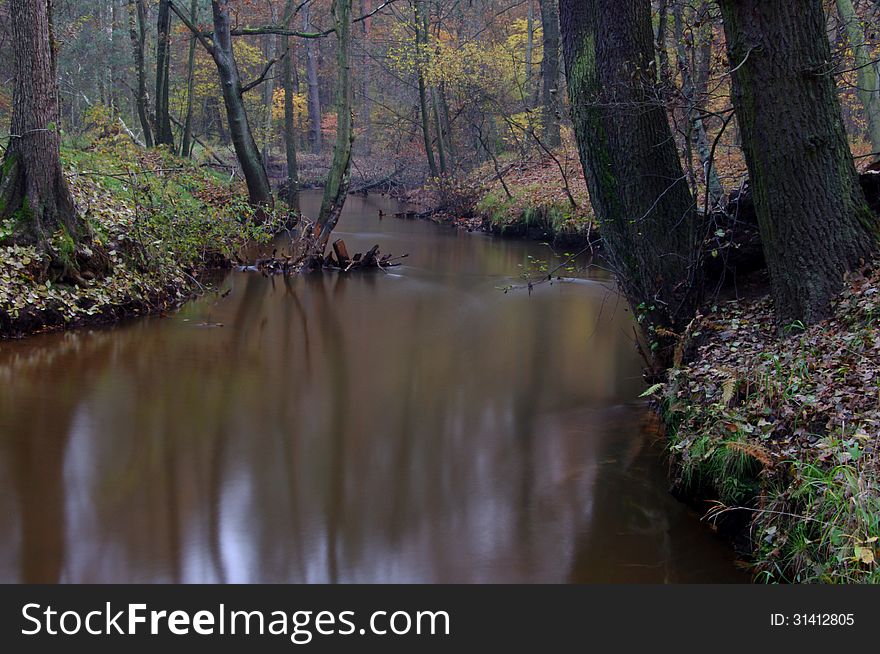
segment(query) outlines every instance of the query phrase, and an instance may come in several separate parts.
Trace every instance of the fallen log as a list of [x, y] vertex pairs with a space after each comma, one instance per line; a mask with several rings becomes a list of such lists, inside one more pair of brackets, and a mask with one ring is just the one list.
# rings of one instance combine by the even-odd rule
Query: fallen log
[[378, 243], [364, 253], [359, 253], [349, 256], [347, 248], [343, 240], [339, 239], [332, 244], [332, 252], [326, 255], [318, 254], [296, 257], [273, 250], [272, 256], [258, 259], [252, 264], [247, 264], [239, 260], [238, 270], [243, 271], [259, 272], [267, 276], [280, 274], [287, 275], [303, 272], [314, 272], [328, 270], [334, 270], [347, 273], [360, 270], [375, 269], [383, 270], [400, 265], [400, 260], [409, 256], [406, 254], [395, 257], [389, 254], [380, 255]]

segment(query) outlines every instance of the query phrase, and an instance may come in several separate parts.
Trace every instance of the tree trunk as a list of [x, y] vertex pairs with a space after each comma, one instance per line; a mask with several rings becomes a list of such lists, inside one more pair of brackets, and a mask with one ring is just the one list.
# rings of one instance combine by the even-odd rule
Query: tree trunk
[[[709, 197], [710, 210], [723, 204], [725, 197], [725, 193], [716, 169], [711, 164], [711, 147], [701, 112], [704, 98], [700, 96], [695, 79], [699, 75], [692, 69], [697, 61], [696, 53], [698, 45], [696, 35], [692, 34], [688, 39], [685, 33], [684, 7], [677, 2], [673, 8], [678, 65], [681, 72], [682, 84], [681, 90], [684, 101], [684, 107], [687, 124], [686, 134], [689, 144], [692, 138], [696, 147], [702, 170], [702, 181], [706, 184]], [[689, 160], [689, 170], [691, 165]]]
[[0, 169], [0, 218], [13, 220], [12, 242], [35, 245], [50, 254], [53, 277], [81, 282], [83, 275], [103, 274], [108, 268], [107, 260], [99, 248], [92, 243], [92, 233], [86, 220], [77, 213], [73, 199], [63, 174], [60, 158], [59, 112], [55, 54], [51, 18], [51, 2], [47, 0], [12, 0], [10, 6], [14, 64], [13, 103], [9, 144]]
[[[289, 36], [285, 35], [281, 38], [283, 51], [289, 51], [283, 63], [282, 78], [284, 93], [284, 134], [287, 168], [287, 186], [286, 201], [291, 212], [300, 213], [299, 190], [298, 169], [296, 143], [297, 139], [294, 111], [294, 81], [293, 77], [294, 57], [290, 44]], [[290, 30], [292, 17], [295, 8], [296, 0], [287, 0], [285, 10], [285, 27]]]
[[144, 142], [147, 147], [155, 146], [154, 127], [154, 121], [150, 113], [150, 101], [147, 89], [146, 78], [145, 58], [144, 54], [146, 37], [146, 12], [144, 0], [128, 0], [128, 8], [129, 30], [133, 55], [137, 72], [137, 88], [135, 98], [137, 111], [144, 137]]
[[528, 0], [527, 17], [527, 36], [525, 58], [525, 74], [524, 91], [523, 95], [527, 98], [531, 97], [531, 88], [533, 72], [534, 44], [534, 8], [532, 0]]
[[559, 51], [560, 47], [560, 38], [559, 15], [557, 0], [540, 0], [541, 17], [543, 37], [543, 56], [541, 66], [543, 84], [542, 93], [543, 135], [545, 143], [548, 147], [558, 147], [560, 143], [560, 129], [557, 115], [558, 107], [558, 87], [560, 76]]
[[[372, 147], [372, 125], [371, 108], [372, 102], [370, 94], [371, 72], [368, 46], [370, 41], [372, 18], [367, 18], [361, 22], [362, 37], [363, 41], [361, 49], [362, 53], [360, 70], [361, 80], [361, 96], [362, 105], [360, 121], [363, 125], [363, 153], [370, 156]], [[368, 15], [372, 9], [372, 0], [361, 0], [360, 5], [361, 15]]]
[[736, 112], [778, 318], [782, 325], [795, 321], [816, 322], [827, 315], [834, 295], [841, 289], [843, 275], [873, 254], [879, 225], [866, 204], [849, 149], [833, 77], [828, 66], [831, 56], [821, 0], [806, 0], [794, 4], [786, 0], [720, 0], [732, 76], [732, 99]]
[[214, 30], [214, 42], [211, 53], [218, 69], [232, 142], [248, 188], [250, 202], [255, 205], [271, 206], [273, 202], [270, 184], [252, 133], [242, 95], [242, 83], [234, 56], [228, 0], [212, 0], [212, 6]]
[[675, 339], [673, 333], [681, 333], [693, 316], [700, 301], [699, 249], [694, 223], [695, 209], [671, 133], [665, 110], [656, 88], [655, 59], [649, 0], [622, 2], [618, 0], [561, 0], [560, 9], [564, 54], [573, 124], [592, 203], [611, 264], [640, 323], [659, 367], [669, 364]]
[[428, 43], [428, 35], [421, 16], [422, 12], [421, 0], [415, 0], [413, 4], [415, 29], [415, 39], [417, 70], [417, 78], [422, 135], [431, 177], [436, 179], [440, 176], [433, 150], [432, 139], [430, 129], [430, 119], [428, 111], [427, 90], [424, 74], [424, 59]]
[[325, 185], [321, 208], [317, 221], [319, 245], [324, 248], [339, 219], [347, 195], [350, 181], [351, 154], [354, 137], [352, 113], [351, 52], [351, 33], [352, 23], [351, 16], [352, 0], [333, 0], [331, 10], [333, 15], [337, 41], [337, 82], [336, 87], [337, 129], [332, 162]]
[[[313, 39], [305, 39], [306, 73], [308, 92], [308, 109], [310, 126], [309, 137], [309, 143], [313, 154], [320, 154], [322, 147], [322, 127], [321, 122], [322, 118], [319, 83], [317, 68], [317, 58], [314, 48]], [[310, 6], [307, 2], [302, 8], [303, 20], [303, 31], [307, 33], [311, 32], [310, 11]]]
[[854, 53], [858, 96], [863, 107], [867, 125], [867, 133], [873, 153], [880, 153], [880, 65], [874, 60], [866, 41], [864, 28], [856, 13], [851, 0], [836, 0], [837, 10], [851, 49]]
[[156, 117], [156, 145], [167, 145], [173, 148], [173, 134], [170, 117], [169, 100], [170, 72], [170, 60], [171, 56], [170, 41], [171, 14], [169, 4], [170, 0], [160, 0], [158, 8], [157, 30], [156, 67], [155, 113]]
[[[181, 156], [186, 157], [190, 157], [192, 153], [193, 142], [192, 137], [193, 104], [194, 84], [195, 55], [196, 51], [196, 39], [195, 35], [191, 35], [189, 45], [187, 73], [187, 101], [181, 147]], [[197, 26], [198, 24], [198, 11], [199, 5], [198, 0], [192, 0], [191, 4], [190, 15]]]

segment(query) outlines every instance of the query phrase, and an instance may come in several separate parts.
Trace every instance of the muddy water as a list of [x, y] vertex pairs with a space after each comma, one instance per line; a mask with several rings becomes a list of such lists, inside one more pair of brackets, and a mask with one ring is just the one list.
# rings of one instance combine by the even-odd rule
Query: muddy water
[[744, 581], [725, 546], [667, 493], [661, 449], [650, 415], [639, 401], [639, 365], [631, 343], [630, 319], [601, 270], [582, 279], [505, 293], [499, 288], [518, 283], [529, 256], [548, 258], [546, 246], [459, 233], [424, 222], [377, 217], [396, 208], [388, 200], [351, 198], [339, 230], [353, 252], [378, 243], [384, 252], [411, 254], [392, 274], [330, 275], [272, 280], [248, 273], [230, 273], [220, 290], [165, 318], [142, 319], [114, 329], [43, 336], [0, 346], [0, 582], [619, 582]]

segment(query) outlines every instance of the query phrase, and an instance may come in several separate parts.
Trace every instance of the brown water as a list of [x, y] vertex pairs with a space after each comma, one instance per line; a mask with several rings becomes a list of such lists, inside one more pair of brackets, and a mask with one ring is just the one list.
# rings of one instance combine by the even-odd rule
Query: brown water
[[392, 274], [322, 275], [273, 280], [249, 273], [231, 273], [221, 286], [229, 295], [210, 294], [166, 318], [143, 319], [113, 329], [50, 335], [0, 345], [0, 582], [614, 582], [745, 581], [724, 545], [668, 494], [660, 445], [649, 413], [637, 398], [641, 385], [629, 318], [606, 276], [504, 293], [498, 288], [521, 282], [519, 265], [550, 254], [545, 246], [457, 232], [428, 223], [377, 217], [397, 207], [386, 200], [351, 197], [339, 230], [353, 252], [380, 243], [383, 252], [411, 254]]

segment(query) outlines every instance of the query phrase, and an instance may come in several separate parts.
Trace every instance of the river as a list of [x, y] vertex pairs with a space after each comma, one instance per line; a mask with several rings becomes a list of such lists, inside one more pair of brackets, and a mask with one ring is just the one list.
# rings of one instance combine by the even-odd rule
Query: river
[[[38, 336], [0, 347], [0, 582], [747, 582], [727, 545], [668, 493], [660, 430], [644, 404], [630, 318], [608, 275], [598, 268], [580, 278], [522, 289], [522, 270], [550, 256], [547, 246], [460, 232], [423, 221], [378, 217], [399, 209], [390, 199], [352, 196], [337, 231], [352, 253], [379, 243], [382, 252], [411, 255], [387, 274], [379, 271], [272, 278], [232, 271], [213, 292], [168, 316], [138, 319], [117, 327]], [[314, 213], [320, 198], [310, 192], [304, 207]]]

